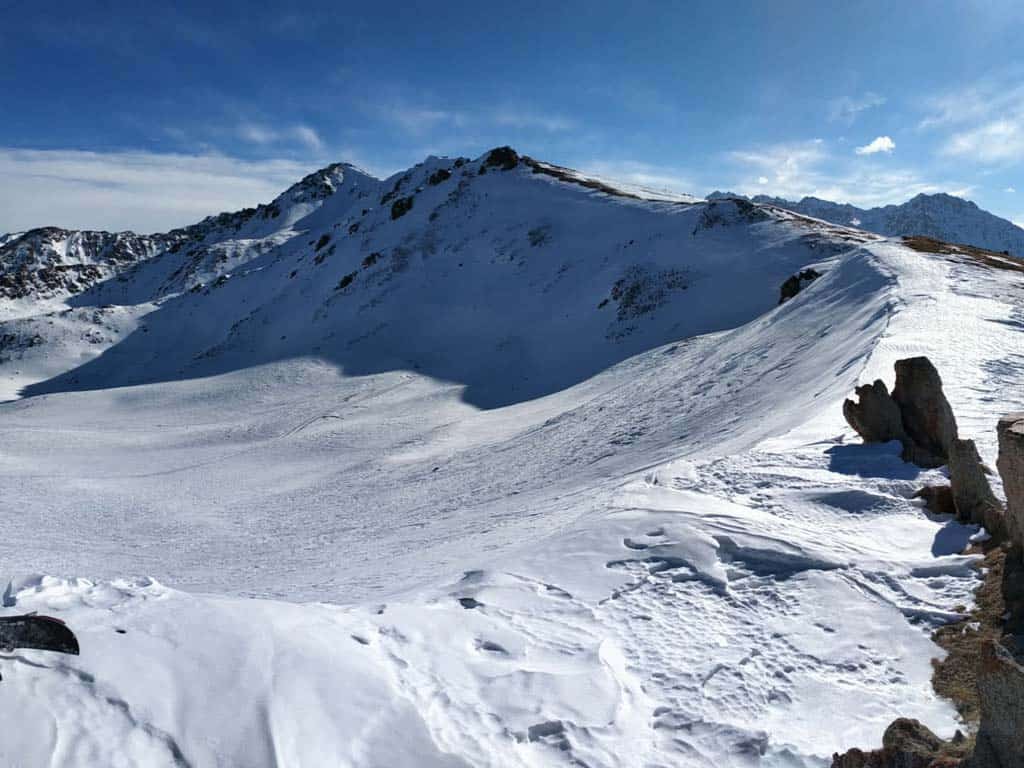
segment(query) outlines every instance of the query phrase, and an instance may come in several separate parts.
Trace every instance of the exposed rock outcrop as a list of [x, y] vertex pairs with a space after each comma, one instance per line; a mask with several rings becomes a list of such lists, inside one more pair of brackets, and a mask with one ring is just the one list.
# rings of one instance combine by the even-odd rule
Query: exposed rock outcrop
[[877, 379], [873, 384], [856, 387], [855, 393], [860, 402], [845, 400], [843, 406], [843, 414], [850, 426], [868, 443], [880, 443], [898, 440], [905, 445], [909, 439], [903, 427], [901, 411], [899, 406], [889, 393], [885, 383]]
[[993, 641], [983, 649], [978, 676], [978, 687], [981, 709], [981, 722], [973, 755], [965, 764], [969, 768], [1009, 768], [1024, 765], [1024, 669], [1003, 646]]
[[956, 513], [959, 519], [965, 522], [984, 526], [989, 533], [1001, 540], [1006, 536], [1003, 508], [990, 487], [983, 463], [973, 440], [961, 439], [952, 440], [949, 451], [949, 468], [951, 487]]
[[779, 305], [794, 297], [805, 287], [816, 279], [822, 275], [814, 268], [807, 268], [789, 278], [781, 285]]
[[1006, 517], [1007, 536], [1019, 547], [1024, 545], [1024, 412], [1016, 412], [1003, 417], [998, 423], [999, 458], [996, 464], [1002, 480], [1007, 500]]
[[857, 401], [845, 400], [842, 411], [848, 423], [868, 443], [900, 440], [903, 459], [927, 468], [949, 464], [953, 510], [949, 510], [947, 491], [936, 489], [923, 489], [919, 494], [934, 512], [954, 511], [961, 521], [982, 525], [992, 534], [1001, 538], [1006, 534], [1002, 507], [992, 491], [974, 441], [959, 439], [954, 413], [944, 394], [939, 373], [926, 356], [898, 360], [895, 364], [896, 380], [891, 396], [881, 380], [856, 388]]
[[937, 370], [927, 357], [916, 357], [899, 360], [895, 363], [896, 379], [891, 396], [899, 406], [905, 431], [916, 446], [927, 454], [948, 460], [952, 442], [958, 437], [955, 417], [942, 389], [942, 382]]
[[898, 718], [884, 732], [882, 749], [867, 752], [854, 748], [842, 755], [837, 754], [833, 756], [832, 768], [943, 768], [947, 766], [956, 766], [968, 750], [966, 742], [960, 734], [951, 741], [942, 740], [923, 724], [914, 719]]

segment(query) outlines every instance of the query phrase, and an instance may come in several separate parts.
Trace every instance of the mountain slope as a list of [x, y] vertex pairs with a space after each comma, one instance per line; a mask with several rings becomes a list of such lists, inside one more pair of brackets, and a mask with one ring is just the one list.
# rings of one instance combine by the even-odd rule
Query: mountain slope
[[[66, 618], [79, 635], [83, 656], [65, 662], [34, 652], [0, 657], [6, 737], [0, 743], [0, 763], [49, 764], [444, 766], [683, 765], [698, 768], [825, 768], [833, 751], [876, 743], [895, 714], [920, 718], [945, 736], [957, 726], [955, 711], [931, 691], [931, 629], [968, 601], [977, 577], [962, 547], [978, 529], [925, 515], [909, 497], [920, 485], [943, 478], [900, 462], [896, 445], [861, 446], [841, 417], [841, 402], [858, 382], [891, 378], [895, 358], [926, 353], [938, 364], [962, 429], [992, 461], [995, 415], [1024, 405], [1022, 276], [955, 253], [932, 254], [766, 206], [733, 201], [647, 200], [576, 179], [562, 170], [503, 154], [462, 162], [436, 158], [384, 182], [369, 206], [328, 199], [285, 229], [296, 234], [200, 286], [103, 309], [102, 295], [133, 296], [117, 278], [68, 299], [68, 329], [83, 311], [125, 318], [126, 329], [96, 345], [97, 355], [52, 354], [58, 334], [38, 316], [38, 354], [56, 370], [0, 409], [0, 507], [6, 523], [0, 553], [10, 575], [0, 612], [42, 611]], [[821, 275], [779, 306], [780, 282], [810, 266]]]
[[[927, 195], [922, 193], [903, 204], [865, 209], [811, 197], [806, 197], [797, 202], [763, 195], [754, 196], [753, 201], [778, 206], [804, 215], [847, 226], [855, 227], [886, 236], [925, 236], [952, 243], [966, 244], [998, 252], [1006, 252], [1019, 258], [1024, 258], [1024, 230], [1012, 223], [981, 209], [973, 202], [944, 193]], [[710, 198], [728, 196], [732, 194], [714, 193]]]

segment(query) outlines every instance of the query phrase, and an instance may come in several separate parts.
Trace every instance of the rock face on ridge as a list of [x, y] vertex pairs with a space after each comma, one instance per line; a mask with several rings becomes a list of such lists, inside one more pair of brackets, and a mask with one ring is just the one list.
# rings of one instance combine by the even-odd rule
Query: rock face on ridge
[[848, 399], [843, 403], [843, 414], [850, 426], [868, 443], [888, 442], [899, 439], [906, 449], [909, 439], [903, 427], [901, 409], [892, 397], [883, 381], [877, 379], [874, 383], [856, 387], [855, 392], [859, 402]]
[[903, 446], [903, 459], [925, 467], [938, 467], [947, 463], [951, 446], [958, 436], [955, 418], [942, 390], [942, 383], [937, 371], [927, 357], [902, 359], [895, 363], [896, 379], [891, 395], [882, 380], [856, 388], [859, 403], [848, 399], [844, 402], [843, 413], [848, 423], [867, 443], [899, 440]]
[[1024, 546], [1024, 412], [1016, 412], [1003, 417], [998, 423], [997, 427], [999, 448], [997, 467], [1001, 476], [1007, 500], [1006, 517], [1007, 535], [1017, 546]]
[[895, 367], [896, 378], [891, 397], [899, 407], [904, 428], [908, 436], [919, 449], [932, 456], [948, 460], [953, 440], [957, 439], [957, 425], [951, 408], [943, 392], [941, 379], [935, 367], [927, 357], [915, 357], [896, 361]]
[[982, 461], [973, 440], [956, 439], [950, 444], [949, 459], [950, 484], [955, 508], [962, 521], [984, 526], [988, 532], [1000, 539], [1006, 537], [1005, 520], [1002, 506], [995, 496], [988, 481]]

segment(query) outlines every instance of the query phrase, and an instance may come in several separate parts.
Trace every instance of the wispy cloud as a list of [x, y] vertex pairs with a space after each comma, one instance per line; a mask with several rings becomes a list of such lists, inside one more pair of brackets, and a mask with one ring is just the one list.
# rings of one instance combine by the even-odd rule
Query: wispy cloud
[[864, 111], [886, 104], [886, 98], [873, 92], [867, 92], [858, 96], [845, 96], [832, 100], [829, 104], [829, 119], [834, 122], [844, 122], [850, 125]]
[[941, 149], [941, 153], [946, 156], [962, 157], [987, 164], [996, 164], [1024, 159], [1024, 114], [1012, 118], [994, 120], [974, 128], [959, 132], [951, 136]]
[[694, 194], [694, 186], [684, 173], [677, 169], [635, 161], [593, 161], [581, 163], [580, 171], [586, 174], [653, 190], [690, 194]]
[[522, 104], [506, 104], [495, 108], [481, 109], [452, 109], [393, 100], [385, 105], [377, 105], [373, 110], [377, 116], [413, 135], [421, 135], [432, 131], [458, 129], [477, 131], [496, 128], [537, 131], [548, 133], [558, 133], [572, 130], [577, 127], [576, 122], [561, 114], [549, 114]]
[[770, 194], [794, 200], [809, 196], [867, 207], [903, 202], [916, 194], [954, 190], [958, 193], [969, 193], [970, 189], [960, 182], [936, 182], [925, 179], [916, 170], [893, 168], [865, 159], [855, 160], [845, 153], [835, 156], [823, 140], [817, 140], [777, 144], [729, 152], [726, 158], [739, 169], [739, 177], [729, 186], [744, 194]]
[[764, 183], [771, 184], [778, 189], [790, 189], [812, 174], [819, 163], [827, 157], [824, 144], [820, 138], [808, 141], [775, 144], [752, 149], [738, 150], [729, 153], [730, 158], [737, 163], [750, 168], [758, 172], [758, 180], [765, 179]]
[[854, 152], [858, 155], [869, 155], [881, 153], [891, 153], [895, 148], [895, 142], [888, 136], [878, 136], [867, 145], [856, 147]]
[[71, 150], [28, 150], [0, 148], [0, 224], [0, 232], [52, 225], [74, 228], [118, 230], [129, 229], [142, 232], [161, 231], [196, 221], [210, 214], [267, 202], [311, 170], [310, 165], [282, 159], [251, 162], [219, 155], [160, 154], [145, 152], [90, 152]]
[[246, 142], [263, 146], [274, 144], [296, 144], [312, 152], [321, 152], [324, 148], [324, 143], [316, 130], [308, 125], [300, 124], [288, 126], [283, 128], [250, 122], [243, 122], [238, 127], [238, 136]]
[[946, 157], [959, 158], [987, 165], [1008, 165], [1024, 160], [1024, 85], [1020, 84], [1020, 72], [1014, 72], [997, 76], [992, 76], [933, 98], [927, 104], [928, 115], [918, 123], [922, 130], [946, 130], [949, 135], [940, 143], [939, 154]]

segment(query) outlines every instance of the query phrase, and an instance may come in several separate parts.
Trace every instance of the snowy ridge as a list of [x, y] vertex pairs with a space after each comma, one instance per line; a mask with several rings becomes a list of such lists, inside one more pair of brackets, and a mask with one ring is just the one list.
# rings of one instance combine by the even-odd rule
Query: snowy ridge
[[[805, 215], [842, 225], [855, 227], [887, 236], [927, 236], [946, 242], [970, 245], [998, 252], [1006, 252], [1018, 258], [1024, 258], [1024, 230], [1011, 222], [981, 209], [973, 202], [946, 193], [928, 194], [921, 193], [903, 204], [865, 209], [806, 196], [798, 202], [762, 195], [749, 198], [755, 202], [773, 205]], [[733, 193], [715, 192], [708, 199], [739, 197]]]
[[[231, 270], [231, 278], [149, 303], [114, 307], [137, 323], [85, 363], [34, 347], [56, 372], [29, 371], [27, 398], [0, 405], [0, 505], [10, 505], [1, 552], [12, 575], [3, 611], [44, 611], [67, 619], [81, 637], [82, 657], [67, 661], [28, 652], [0, 657], [0, 710], [10, 727], [0, 758], [27, 764], [521, 766], [824, 767], [832, 751], [875, 743], [895, 714], [917, 717], [947, 736], [957, 724], [952, 707], [932, 693], [929, 630], [969, 598], [976, 580], [960, 550], [974, 529], [924, 515], [909, 496], [937, 474], [901, 463], [897, 446], [862, 447], [842, 420], [839, 404], [859, 381], [890, 377], [897, 357], [928, 353], [942, 373], [962, 430], [991, 462], [995, 420], [1022, 391], [1024, 292], [1020, 274], [933, 255], [754, 204], [638, 200], [486, 158], [459, 164], [438, 157], [384, 182], [374, 206], [325, 203], [302, 219], [304, 232]], [[778, 307], [781, 280], [810, 265], [823, 275]], [[30, 576], [38, 571], [90, 579]]]

